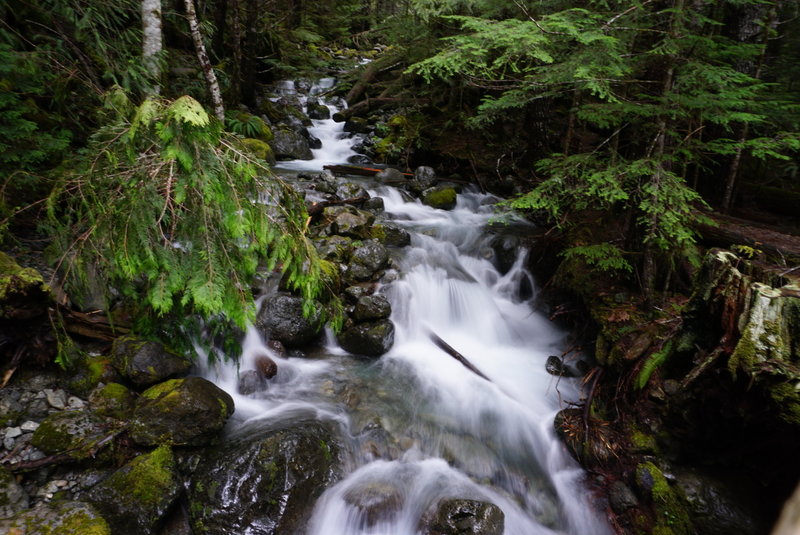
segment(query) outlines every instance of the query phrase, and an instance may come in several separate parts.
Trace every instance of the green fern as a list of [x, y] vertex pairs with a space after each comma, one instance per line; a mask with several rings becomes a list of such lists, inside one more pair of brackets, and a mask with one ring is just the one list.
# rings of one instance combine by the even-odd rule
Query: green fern
[[671, 354], [673, 347], [673, 341], [671, 340], [666, 342], [660, 350], [649, 355], [643, 365], [636, 377], [634, 386], [637, 390], [641, 390], [646, 386], [655, 370], [664, 364]]
[[167, 323], [186, 324], [186, 319], [197, 316], [206, 324], [211, 321], [244, 326], [256, 314], [249, 284], [260, 264], [271, 270], [280, 267], [289, 286], [305, 299], [310, 314], [313, 301], [326, 291], [317, 253], [305, 234], [305, 203], [288, 184], [271, 175], [263, 165], [240, 149], [236, 139], [224, 133], [221, 125], [192, 98], [185, 96], [172, 102], [149, 99], [135, 110], [130, 121], [124, 118], [94, 134], [80, 167], [56, 189], [49, 200], [50, 222], [56, 236], [53, 251], [62, 258], [71, 289], [77, 289], [89, 266], [97, 266], [103, 283], [117, 290], [136, 313], [138, 328], [157, 336]]

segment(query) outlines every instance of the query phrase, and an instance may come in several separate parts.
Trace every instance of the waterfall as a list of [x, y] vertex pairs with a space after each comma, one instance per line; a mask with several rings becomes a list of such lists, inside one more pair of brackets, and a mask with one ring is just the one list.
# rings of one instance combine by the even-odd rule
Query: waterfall
[[[604, 515], [596, 509], [582, 471], [555, 436], [552, 420], [565, 399], [578, 400], [579, 392], [575, 380], [554, 377], [545, 372], [546, 357], [564, 352], [565, 335], [533, 307], [531, 275], [525, 270], [525, 250], [520, 250], [511, 270], [503, 274], [487, 259], [490, 243], [485, 229], [492, 215], [493, 197], [475, 192], [461, 193], [454, 211], [438, 210], [404, 198], [395, 188], [371, 184], [370, 193], [383, 199], [387, 216], [410, 233], [413, 241], [396, 256], [398, 277], [377, 289], [390, 300], [396, 332], [394, 348], [375, 362], [349, 357], [330, 336], [323, 350], [306, 358], [283, 358], [272, 353], [254, 329], [248, 330], [239, 369], [253, 369], [255, 355], [268, 352], [277, 363], [279, 371], [266, 392], [254, 397], [236, 394], [236, 367], [222, 364], [208, 374], [235, 398], [234, 429], [262, 419], [314, 418], [335, 423], [341, 429], [347, 457], [346, 476], [319, 497], [306, 530], [313, 535], [417, 535], [421, 519], [434, 503], [453, 498], [490, 502], [502, 509], [506, 535], [560, 534], [579, 535], [610, 535]], [[434, 332], [473, 363], [489, 380], [471, 372], [432, 342], [429, 333]], [[339, 125], [316, 121], [314, 134], [326, 140], [320, 129], [337, 129]], [[315, 154], [314, 162], [301, 162], [305, 169], [322, 165]]]

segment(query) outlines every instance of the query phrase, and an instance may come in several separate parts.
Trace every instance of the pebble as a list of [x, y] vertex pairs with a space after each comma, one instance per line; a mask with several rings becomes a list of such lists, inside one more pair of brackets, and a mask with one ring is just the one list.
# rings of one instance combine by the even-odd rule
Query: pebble
[[68, 399], [67, 404], [70, 409], [81, 409], [85, 408], [86, 404], [83, 400], [75, 396], [70, 396]]
[[64, 391], [60, 389], [56, 390], [48, 389], [44, 389], [44, 393], [47, 399], [48, 405], [49, 403], [51, 407], [62, 410], [66, 408], [66, 395]]
[[23, 434], [22, 433], [22, 429], [19, 427], [7, 427], [5, 433], [5, 438], [7, 439], [11, 438], [12, 439], [18, 437]]
[[24, 432], [33, 432], [38, 428], [40, 424], [36, 422], [32, 421], [25, 421], [20, 427], [20, 429]]
[[6, 450], [11, 450], [14, 448], [15, 444], [15, 440], [12, 438], [6, 437], [3, 442], [3, 445]]

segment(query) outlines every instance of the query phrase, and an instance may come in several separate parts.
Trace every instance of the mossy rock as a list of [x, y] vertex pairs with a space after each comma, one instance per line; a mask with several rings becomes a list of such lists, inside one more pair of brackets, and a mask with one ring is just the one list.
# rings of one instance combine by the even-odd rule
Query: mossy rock
[[126, 421], [132, 417], [136, 399], [136, 394], [122, 384], [116, 383], [110, 383], [98, 388], [92, 392], [89, 398], [89, 406], [94, 413], [104, 416]]
[[130, 336], [126, 336], [115, 339], [112, 349], [112, 361], [116, 369], [127, 379], [137, 387], [146, 387], [161, 382], [167, 379], [187, 374], [193, 362], [188, 357], [175, 353], [159, 343], [140, 339]]
[[73, 501], [44, 503], [7, 520], [0, 520], [0, 532], [10, 535], [113, 535], [105, 519], [92, 507], [86, 503]]
[[181, 489], [175, 468], [175, 461], [171, 448], [165, 444], [149, 453], [138, 456], [97, 485], [89, 492], [89, 499], [103, 514], [111, 526], [115, 535], [137, 535], [145, 533], [151, 533], [177, 499]]
[[85, 459], [96, 456], [97, 444], [115, 431], [119, 423], [102, 417], [86, 410], [56, 412], [47, 417], [34, 432], [31, 441], [32, 445], [48, 454], [66, 454], [75, 459]]
[[0, 251], [0, 319], [13, 320], [24, 320], [36, 317], [45, 313], [50, 301], [49, 287], [45, 284], [41, 274], [33, 268], [22, 268], [9, 256]]
[[394, 325], [389, 319], [372, 321], [357, 324], [339, 333], [337, 338], [340, 345], [347, 351], [356, 355], [371, 357], [378, 357], [389, 351], [394, 343], [394, 338], [395, 330]]
[[69, 368], [72, 373], [68, 380], [68, 384], [71, 391], [81, 395], [87, 395], [93, 391], [100, 383], [106, 383], [118, 382], [122, 380], [122, 376], [113, 365], [111, 357], [104, 355], [93, 355], [81, 354], [79, 358], [71, 361]]
[[688, 505], [680, 490], [672, 488], [661, 470], [650, 461], [638, 464], [635, 472], [637, 488], [642, 496], [652, 504], [655, 513], [652, 534], [671, 535], [691, 535], [695, 533], [688, 511]]
[[457, 199], [457, 194], [454, 188], [448, 187], [435, 187], [423, 191], [421, 195], [421, 201], [425, 204], [434, 208], [445, 210], [451, 210], [456, 207]]
[[329, 261], [342, 264], [348, 262], [353, 249], [352, 239], [344, 236], [333, 235], [329, 237], [315, 240], [314, 244], [320, 258]]
[[257, 158], [266, 161], [269, 165], [274, 165], [277, 161], [271, 146], [266, 142], [262, 140], [253, 138], [246, 138], [241, 140], [241, 142], [247, 150]]
[[164, 444], [194, 446], [205, 446], [215, 441], [234, 409], [234, 403], [230, 395], [209, 381], [199, 377], [190, 377], [182, 379], [174, 379], [154, 386], [142, 393], [137, 403], [130, 429], [130, 438], [139, 445], [150, 446]]

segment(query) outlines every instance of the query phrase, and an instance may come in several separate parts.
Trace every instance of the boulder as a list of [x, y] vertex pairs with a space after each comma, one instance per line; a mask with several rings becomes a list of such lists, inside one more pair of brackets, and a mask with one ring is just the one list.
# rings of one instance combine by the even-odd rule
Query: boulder
[[181, 489], [175, 470], [175, 459], [169, 446], [163, 445], [149, 453], [138, 456], [91, 489], [88, 498], [108, 522], [115, 535], [136, 535], [152, 533], [178, 497]]
[[39, 426], [34, 432], [31, 441], [32, 445], [48, 454], [66, 454], [75, 459], [86, 459], [95, 455], [96, 446], [101, 440], [114, 433], [119, 423], [102, 417], [87, 410], [75, 410], [55, 412], [42, 421]]
[[344, 236], [334, 235], [329, 237], [315, 240], [315, 245], [317, 252], [321, 259], [339, 263], [344, 263], [348, 262], [353, 248], [351, 239]]
[[169, 350], [164, 346], [157, 342], [148, 341], [129, 336], [116, 338], [112, 347], [112, 363], [122, 376], [138, 387], [147, 387], [170, 378], [186, 375], [191, 367], [192, 363], [190, 359]]
[[427, 189], [422, 192], [421, 199], [423, 203], [434, 208], [445, 210], [451, 210], [456, 207], [457, 199], [457, 195], [455, 189], [451, 187], [441, 186]]
[[246, 138], [241, 140], [242, 145], [257, 158], [265, 161], [272, 166], [276, 163], [276, 158], [271, 146], [266, 142], [262, 140], [253, 138]]
[[283, 294], [275, 294], [265, 300], [257, 316], [256, 326], [267, 338], [279, 340], [287, 347], [296, 347], [308, 344], [316, 340], [319, 336], [323, 326], [319, 320], [319, 306], [311, 318], [306, 317], [303, 312], [303, 300], [295, 296]]
[[376, 224], [372, 228], [372, 237], [380, 241], [383, 245], [393, 247], [405, 247], [411, 243], [411, 237], [409, 232], [398, 226], [390, 223]]
[[422, 190], [434, 187], [438, 182], [434, 169], [427, 166], [420, 166], [415, 169], [414, 174], [414, 181], [416, 186]]
[[344, 131], [359, 134], [367, 133], [370, 131], [370, 127], [366, 119], [359, 117], [351, 117], [346, 120], [344, 127]]
[[21, 268], [11, 257], [0, 251], [0, 320], [27, 320], [41, 315], [45, 313], [50, 303], [49, 287], [44, 283], [42, 275], [32, 268]]
[[384, 200], [380, 197], [372, 197], [365, 201], [361, 204], [361, 208], [372, 213], [378, 214], [385, 211], [385, 205]]
[[351, 182], [345, 182], [338, 186], [335, 193], [341, 199], [364, 198], [369, 198], [369, 194], [363, 187]]
[[306, 133], [305, 136], [307, 140], [310, 149], [322, 149], [322, 141], [318, 138], [310, 133]]
[[338, 235], [363, 240], [371, 237], [371, 227], [375, 220], [375, 214], [344, 205], [346, 206], [328, 206], [323, 211], [323, 217], [326, 221], [330, 221], [327, 232], [331, 235]]
[[359, 298], [354, 308], [353, 315], [353, 319], [358, 322], [363, 322], [371, 320], [378, 320], [388, 318], [391, 314], [391, 306], [385, 296], [379, 294], [375, 295], [365, 296]]
[[372, 357], [378, 357], [387, 352], [392, 346], [394, 342], [394, 324], [389, 320], [381, 320], [379, 321], [359, 323], [339, 333], [338, 337], [338, 341], [342, 348], [351, 353], [358, 355]]
[[276, 158], [279, 160], [290, 160], [294, 159], [309, 160], [313, 159], [313, 155], [309, 146], [308, 140], [300, 133], [294, 130], [287, 128], [279, 128], [274, 130], [274, 138], [272, 144], [272, 148]]
[[130, 418], [134, 409], [136, 400], [136, 395], [126, 387], [118, 383], [108, 383], [95, 389], [89, 396], [89, 407], [96, 414], [121, 420], [126, 420]]
[[21, 485], [16, 480], [13, 474], [0, 465], [0, 518], [7, 518], [28, 508], [29, 506], [29, 497]]
[[369, 240], [354, 249], [351, 256], [347, 271], [347, 277], [359, 281], [365, 281], [370, 279], [377, 271], [386, 267], [388, 263], [389, 257], [388, 252], [385, 247], [376, 240]]
[[325, 120], [330, 119], [331, 115], [330, 109], [325, 105], [321, 103], [315, 99], [308, 99], [306, 106], [306, 112], [309, 118], [314, 119], [321, 120]]
[[107, 523], [94, 508], [85, 503], [73, 501], [64, 501], [62, 502], [42, 503], [35, 507], [7, 520], [0, 520], [0, 533], [13, 535], [111, 535], [111, 531]]
[[426, 535], [502, 535], [504, 531], [504, 513], [498, 506], [484, 501], [461, 499], [452, 499], [439, 502], [433, 510], [423, 515], [421, 520], [420, 532]]
[[340, 448], [331, 432], [322, 424], [316, 421], [275, 423], [262, 420], [239, 430], [236, 435], [210, 452], [197, 468], [188, 491], [190, 519], [195, 535], [228, 535], [234, 533], [248, 533], [266, 535], [302, 532], [309, 519], [316, 498], [341, 477]]
[[209, 381], [199, 377], [189, 377], [182, 379], [174, 379], [154, 386], [144, 392], [138, 400], [130, 430], [130, 438], [139, 445], [150, 446], [163, 444], [197, 446], [204, 446], [214, 441], [235, 409], [231, 396]]

